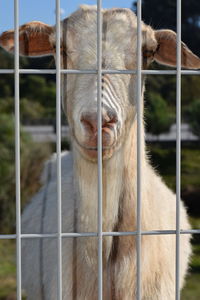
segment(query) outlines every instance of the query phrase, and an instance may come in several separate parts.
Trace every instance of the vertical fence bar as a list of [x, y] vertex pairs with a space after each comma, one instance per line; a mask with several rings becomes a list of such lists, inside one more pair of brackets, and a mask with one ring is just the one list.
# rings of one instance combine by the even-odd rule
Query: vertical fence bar
[[15, 93], [14, 97], [15, 101], [15, 168], [16, 190], [16, 236], [17, 234], [16, 243], [16, 252], [17, 274], [17, 300], [21, 300], [21, 203], [20, 170], [20, 112], [19, 103], [20, 99], [19, 86], [19, 4], [18, 0], [14, 0], [14, 27], [15, 31], [14, 36], [14, 46], [15, 44], [14, 53], [15, 68], [14, 79]]
[[175, 298], [176, 300], [180, 300], [180, 244], [180, 198], [181, 194], [180, 189], [181, 167], [181, 111], [181, 0], [177, 0], [177, 41], [176, 39], [177, 47], [177, 57], [176, 90], [176, 289], [175, 293], [176, 297]]
[[61, 77], [60, 68], [60, 0], [56, 0], [56, 134], [57, 168], [57, 213], [58, 229], [57, 227], [58, 233], [58, 240], [57, 238], [58, 246], [58, 300], [62, 300], [62, 234], [61, 236], [62, 230], [62, 222], [61, 195], [61, 104], [60, 81], [60, 75]]
[[142, 43], [141, 28], [141, 6], [142, 8], [141, 0], [138, 0], [137, 3], [137, 232], [136, 241], [137, 263], [137, 292], [136, 297], [137, 295], [137, 300], [141, 300], [141, 195], [141, 148], [142, 150], [141, 143], [141, 126], [142, 122], [141, 101], [142, 101], [141, 96], [141, 72], [142, 66], [141, 47]]
[[97, 78], [97, 102], [98, 124], [98, 300], [102, 300], [103, 298], [103, 275], [102, 248], [102, 193], [102, 121], [101, 98], [101, 92], [102, 70], [102, 14], [101, 10], [102, 6], [102, 2], [101, 0], [97, 0], [97, 71], [98, 69]]

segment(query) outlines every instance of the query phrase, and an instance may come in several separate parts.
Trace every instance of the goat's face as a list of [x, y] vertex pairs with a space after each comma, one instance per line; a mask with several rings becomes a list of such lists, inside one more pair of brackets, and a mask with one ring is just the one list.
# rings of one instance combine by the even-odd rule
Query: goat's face
[[[136, 75], [112, 74], [103, 74], [100, 89], [101, 87], [102, 109], [102, 134], [103, 158], [108, 159], [122, 146], [128, 135], [136, 116], [137, 87], [137, 79]], [[73, 144], [83, 156], [90, 160], [97, 161], [97, 74], [71, 74], [62, 76], [63, 106], [68, 118], [69, 125], [73, 136]], [[137, 19], [133, 12], [127, 9], [102, 10], [103, 19], [102, 34], [102, 69], [133, 70], [137, 70]], [[97, 14], [96, 7], [82, 6], [80, 9], [62, 22], [61, 44], [62, 68], [84, 70], [88, 69], [93, 70], [97, 70]], [[142, 23], [142, 40], [143, 68], [147, 67], [151, 61], [155, 60], [160, 63], [172, 66], [176, 66], [176, 35], [173, 31], [165, 30], [154, 31], [151, 27]], [[23, 55], [35, 56], [48, 55], [55, 55], [55, 28], [39, 22], [31, 22], [20, 27], [20, 53]], [[186, 68], [200, 68], [200, 60], [182, 42], [182, 66]], [[13, 31], [7, 31], [0, 36], [0, 45], [9, 51], [13, 51], [14, 41], [14, 36]]]
[[[110, 158], [124, 143], [127, 138], [131, 126], [136, 116], [137, 87], [137, 79], [136, 75], [114, 74], [103, 74], [101, 84], [102, 116], [102, 150], [104, 160]], [[73, 136], [74, 146], [88, 159], [96, 161], [97, 157], [97, 139], [98, 135], [97, 116], [97, 96], [98, 92], [97, 79], [97, 75], [63, 75], [63, 104], [66, 111]], [[102, 55], [102, 69], [124, 70], [137, 69], [137, 21], [135, 16], [130, 10], [124, 9], [103, 10]], [[97, 15], [96, 8], [92, 8], [84, 7], [63, 22], [63, 41], [66, 41], [67, 46], [66, 53], [63, 54], [63, 68], [83, 70], [89, 69], [92, 70], [97, 70]], [[148, 40], [148, 44], [149, 58], [144, 61], [148, 64], [152, 59], [157, 47], [157, 42], [154, 36], [154, 31], [143, 24], [143, 31], [144, 39], [143, 48], [145, 49]]]

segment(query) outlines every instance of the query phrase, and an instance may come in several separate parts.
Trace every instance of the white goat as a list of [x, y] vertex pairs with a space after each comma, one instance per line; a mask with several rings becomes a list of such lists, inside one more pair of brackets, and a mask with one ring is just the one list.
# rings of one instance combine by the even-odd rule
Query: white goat
[[[102, 118], [103, 156], [103, 231], [136, 231], [136, 187], [137, 163], [136, 154], [137, 136], [136, 85], [137, 79], [136, 75], [106, 75], [102, 76]], [[97, 98], [96, 75], [63, 75], [62, 81], [63, 95], [63, 106], [68, 119], [72, 137], [72, 154], [66, 152], [62, 157], [62, 232], [97, 232]], [[170, 235], [142, 236], [142, 300], [173, 300], [175, 293], [175, 235]], [[97, 239], [92, 237], [84, 238], [63, 238], [63, 300], [82, 299], [93, 300], [97, 299]], [[136, 249], [134, 236], [103, 237], [103, 291], [104, 299], [123, 300], [135, 299], [136, 289]], [[22, 282], [29, 299], [42, 299], [55, 300], [57, 296], [57, 239], [22, 239]], [[102, 10], [103, 18], [103, 51], [102, 68], [107, 69], [137, 69], [137, 20], [133, 12], [127, 9]], [[62, 67], [70, 69], [96, 69], [97, 36], [96, 7], [81, 6], [81, 8], [62, 22]], [[176, 198], [149, 164], [145, 151], [144, 129], [142, 126], [142, 147], [141, 151], [142, 163], [142, 209], [141, 222], [143, 231], [154, 230], [174, 230], [176, 226], [175, 208]], [[22, 218], [22, 233], [56, 233], [57, 227], [56, 158], [47, 164], [48, 175], [41, 189], [24, 211]], [[160, 30], [156, 31], [142, 23], [143, 68], [147, 67], [153, 60], [165, 65], [176, 66], [176, 34], [169, 30]], [[20, 55], [38, 56], [55, 54], [55, 28], [39, 22], [31, 22], [20, 27]], [[180, 276], [180, 287], [183, 286], [191, 251], [189, 235], [181, 235]], [[196, 56], [182, 43], [182, 66], [186, 68], [200, 68], [200, 59]], [[7, 31], [0, 36], [0, 44], [8, 51], [14, 51], [14, 31]], [[180, 212], [181, 230], [190, 228], [184, 206], [181, 201]], [[143, 106], [144, 79], [141, 97], [141, 106]]]

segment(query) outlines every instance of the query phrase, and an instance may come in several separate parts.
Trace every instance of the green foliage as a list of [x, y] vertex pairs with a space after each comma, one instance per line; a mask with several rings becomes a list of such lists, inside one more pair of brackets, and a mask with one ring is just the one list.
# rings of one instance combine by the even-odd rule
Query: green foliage
[[5, 114], [1, 114], [0, 123], [0, 149], [1, 147], [0, 156], [0, 166], [1, 164], [0, 173], [0, 226], [1, 230], [6, 228], [9, 226], [10, 220], [14, 220], [15, 209], [14, 200], [11, 196], [15, 187], [14, 175], [15, 171], [14, 162], [14, 141], [13, 137], [14, 125], [12, 118]]
[[[147, 76], [146, 85], [146, 89], [147, 99], [148, 97], [148, 93], [152, 93], [159, 94], [163, 99], [163, 100], [167, 102], [167, 103], [170, 107], [174, 107], [175, 106], [176, 94], [176, 80], [175, 76], [170, 76], [158, 75], [160, 76], [150, 75], [152, 76]], [[153, 69], [161, 69], [159, 68], [161, 67], [156, 64], [155, 63]]]
[[36, 120], [41, 119], [45, 117], [46, 113], [44, 106], [39, 102], [35, 102], [28, 100], [30, 99], [23, 98], [21, 99], [20, 100], [20, 112], [21, 122], [24, 123], [28, 120], [29, 123], [31, 123], [35, 121]]
[[[56, 93], [55, 82], [51, 80], [47, 77], [43, 77], [34, 75], [27, 76], [22, 76], [20, 83], [20, 90], [22, 103], [21, 108], [22, 123], [38, 123], [40, 124], [44, 122], [41, 120], [49, 119], [54, 120], [56, 113]], [[33, 108], [33, 113], [30, 112]]]
[[200, 77], [198, 76], [182, 76], [182, 83], [181, 87], [182, 93], [182, 103], [184, 107], [185, 110], [186, 108], [186, 115], [187, 113], [187, 109], [189, 109], [191, 104], [198, 99], [199, 99], [200, 95]]
[[[175, 146], [168, 147], [164, 144], [158, 147], [159, 146], [155, 144], [148, 145], [147, 149], [150, 153], [150, 160], [153, 165], [157, 169], [164, 179], [167, 185], [175, 191], [176, 187], [176, 150]], [[182, 194], [187, 191], [196, 190], [198, 197], [200, 182], [200, 176], [199, 178], [200, 170], [200, 152], [198, 148], [197, 149], [190, 146], [182, 146], [181, 157], [181, 186]], [[196, 212], [194, 211], [191, 213], [193, 214]]]
[[[22, 123], [30, 124], [33, 123], [48, 123], [55, 119], [56, 109], [56, 98], [55, 75], [20, 75], [20, 114]], [[8, 75], [0, 76], [0, 110], [6, 111], [9, 112], [14, 111], [12, 98], [14, 94], [14, 76], [9, 74]], [[44, 67], [49, 68], [47, 58], [33, 59], [24, 58], [20, 59], [21, 67], [27, 68], [40, 68]], [[0, 49], [0, 68], [13, 68], [13, 56]]]
[[[40, 118], [42, 119], [45, 115], [46, 112], [45, 111], [44, 107], [38, 102], [29, 101], [29, 100], [25, 98], [21, 98], [23, 99], [20, 99], [20, 116], [22, 123], [26, 120], [28, 120], [30, 123]], [[8, 114], [13, 113], [14, 115], [14, 99], [9, 97], [10, 98], [0, 99], [0, 111], [5, 113]]]
[[192, 130], [194, 134], [200, 137], [200, 100], [195, 100], [190, 106], [188, 110], [188, 120], [191, 126]]
[[48, 82], [47, 78], [33, 75], [27, 75], [29, 76], [24, 76], [21, 78], [20, 85], [20, 89], [21, 97], [29, 99], [31, 101], [36, 101], [43, 105], [46, 108], [53, 105], [55, 106], [56, 92], [55, 87], [55, 83], [51, 81]]
[[146, 111], [145, 112], [145, 119], [147, 123], [147, 131], [148, 131], [156, 135], [158, 135], [162, 133], [162, 132], [166, 132], [169, 131], [170, 127], [172, 124], [174, 120], [174, 118], [170, 115], [169, 110], [167, 103], [159, 94], [153, 93], [149, 93], [148, 95]]
[[[0, 173], [0, 232], [9, 233], [13, 233], [15, 226], [15, 153], [14, 134], [15, 136], [14, 127], [14, 119], [13, 115], [4, 113], [1, 113], [0, 124], [0, 166], [1, 164]], [[43, 165], [44, 160], [48, 157], [50, 150], [47, 145], [42, 145], [42, 147], [38, 144], [32, 142], [30, 136], [21, 131], [20, 147], [21, 161], [21, 183], [22, 205], [35, 193], [39, 186], [39, 179]]]

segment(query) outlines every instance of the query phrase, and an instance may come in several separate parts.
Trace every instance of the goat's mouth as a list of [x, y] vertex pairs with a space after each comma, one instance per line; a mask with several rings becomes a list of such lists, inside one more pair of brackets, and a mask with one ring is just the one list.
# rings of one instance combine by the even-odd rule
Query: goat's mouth
[[[79, 143], [77, 139], [75, 139], [76, 143], [77, 147], [78, 145], [79, 150], [83, 155], [85, 158], [90, 159], [94, 161], [97, 161], [98, 157], [98, 146], [90, 146], [86, 144]], [[104, 160], [110, 158], [112, 155], [114, 151], [116, 146], [116, 142], [115, 142], [111, 144], [113, 145], [105, 146], [107, 145], [102, 145], [102, 148], [99, 149], [99, 151], [102, 151], [102, 157]]]
[[[82, 147], [82, 150], [87, 157], [87, 158], [91, 159], [95, 161], [97, 161], [98, 157], [98, 148], [94, 147]], [[109, 159], [112, 155], [114, 151], [114, 147], [101, 147], [103, 148], [99, 150], [101, 151], [102, 149], [102, 156], [103, 160]]]

